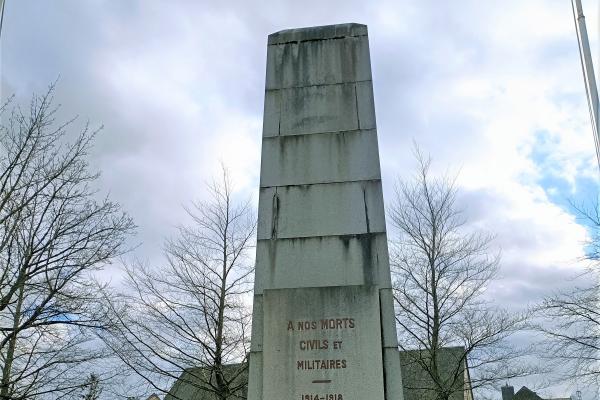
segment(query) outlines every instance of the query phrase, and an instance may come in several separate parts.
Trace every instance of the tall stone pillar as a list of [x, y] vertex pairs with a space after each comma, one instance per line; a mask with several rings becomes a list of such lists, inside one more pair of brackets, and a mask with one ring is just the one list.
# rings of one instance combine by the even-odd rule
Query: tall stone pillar
[[249, 400], [402, 400], [402, 387], [393, 304], [372, 86], [367, 27], [359, 24], [344, 24], [280, 31], [269, 36], [264, 114], [252, 338], [249, 377]]

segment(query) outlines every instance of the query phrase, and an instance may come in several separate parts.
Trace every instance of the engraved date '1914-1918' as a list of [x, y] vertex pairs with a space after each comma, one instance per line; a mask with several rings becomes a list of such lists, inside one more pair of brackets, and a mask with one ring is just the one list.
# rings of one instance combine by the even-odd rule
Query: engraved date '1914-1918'
[[343, 398], [342, 394], [301, 394], [301, 396], [300, 400], [343, 400]]

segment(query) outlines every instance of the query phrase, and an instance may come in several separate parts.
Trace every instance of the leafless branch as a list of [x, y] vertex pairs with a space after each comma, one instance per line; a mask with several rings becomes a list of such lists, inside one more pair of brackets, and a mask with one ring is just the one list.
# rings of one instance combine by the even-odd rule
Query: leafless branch
[[[250, 311], [247, 304], [253, 272], [250, 252], [253, 247], [256, 221], [249, 201], [239, 203], [234, 201], [231, 184], [224, 168], [221, 180], [208, 185], [209, 201], [196, 202], [186, 210], [193, 223], [187, 226], [180, 226], [176, 236], [165, 243], [166, 264], [159, 268], [151, 268], [138, 262], [127, 267], [128, 289], [119, 302], [113, 302], [117, 329], [103, 336], [122, 362], [145, 382], [153, 391], [167, 393], [175, 380], [179, 379], [178, 385], [186, 385], [211, 393], [219, 399], [238, 399], [244, 397], [247, 378], [246, 358], [249, 342]], [[170, 392], [171, 398], [178, 399], [177, 390]]]
[[[456, 208], [456, 180], [447, 176], [432, 178], [430, 170], [431, 160], [424, 157], [416, 148], [418, 168], [413, 179], [398, 182], [394, 201], [389, 211], [392, 222], [399, 234], [391, 247], [397, 317], [401, 347], [409, 363], [415, 364], [426, 373], [426, 380], [407, 390], [427, 391], [432, 398], [447, 400], [456, 392], [488, 386], [501, 380], [532, 374], [533, 368], [511, 364], [523, 356], [525, 352], [510, 347], [506, 339], [511, 335], [527, 327], [527, 314], [510, 314], [485, 302], [482, 295], [486, 287], [496, 276], [501, 255], [492, 251], [492, 235], [470, 230], [460, 210]], [[473, 370], [467, 387], [463, 381], [467, 365]]]
[[0, 358], [3, 364], [0, 385], [0, 399], [21, 399], [48, 396], [58, 398], [84, 384], [78, 368], [107, 355], [104, 351], [90, 345], [95, 339], [93, 331], [106, 328], [108, 317], [105, 307], [97, 301], [104, 287], [93, 280], [93, 273], [125, 251], [124, 240], [135, 228], [129, 216], [122, 212], [120, 206], [107, 199], [97, 200], [97, 191], [92, 187], [99, 175], [90, 171], [87, 157], [96, 132], [87, 126], [69, 143], [66, 132], [74, 120], [59, 125], [53, 120], [57, 109], [52, 106], [54, 89], [53, 84], [45, 95], [33, 97], [28, 114], [16, 107], [0, 128]]

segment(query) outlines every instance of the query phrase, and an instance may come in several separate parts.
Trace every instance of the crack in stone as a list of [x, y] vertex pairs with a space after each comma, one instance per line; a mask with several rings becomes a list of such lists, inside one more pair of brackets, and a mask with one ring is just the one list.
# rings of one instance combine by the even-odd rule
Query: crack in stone
[[359, 107], [359, 103], [357, 91], [357, 84], [356, 81], [354, 85], [355, 93], [355, 103], [357, 122], [357, 129], [360, 130], [361, 128], [360, 118]]
[[284, 41], [271, 43], [268, 43], [268, 46], [277, 46], [293, 44], [298, 44], [308, 42], [314, 42], [334, 40], [341, 40], [349, 38], [367, 37], [369, 35], [363, 34], [359, 34], [355, 35], [343, 35], [324, 38], [316, 38], [300, 39]]
[[366, 197], [366, 190], [363, 186], [363, 198], [365, 214], [366, 223], [366, 227], [367, 233], [370, 233], [370, 225], [368, 207]]
[[275, 188], [275, 191], [273, 195], [272, 204], [272, 220], [271, 239], [276, 239], [277, 235], [278, 228], [279, 210], [279, 198], [277, 192], [277, 188]]

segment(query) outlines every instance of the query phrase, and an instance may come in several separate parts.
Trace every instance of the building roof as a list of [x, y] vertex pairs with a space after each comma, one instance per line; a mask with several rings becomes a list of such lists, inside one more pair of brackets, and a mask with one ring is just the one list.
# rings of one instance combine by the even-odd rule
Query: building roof
[[502, 394], [502, 399], [505, 400], [572, 400], [572, 397], [556, 398], [549, 398], [545, 399], [540, 396], [535, 392], [523, 385], [516, 394], [514, 391], [514, 387], [507, 383], [507, 384], [501, 388]]
[[543, 398], [538, 395], [536, 393], [525, 386], [524, 386], [516, 392], [513, 398], [513, 400], [544, 400]]
[[[423, 369], [419, 363], [428, 353], [423, 351], [415, 350], [409, 351], [400, 351], [401, 370], [404, 389], [404, 400], [423, 400], [434, 399], [437, 397], [434, 391], [434, 385], [428, 373]], [[439, 364], [442, 378], [446, 380], [450, 383], [453, 379], [453, 375], [456, 371], [460, 375], [455, 388], [450, 396], [450, 400], [473, 400], [468, 366], [464, 357], [464, 349], [461, 347], [447, 347], [438, 350], [438, 356]]]
[[[164, 400], [217, 400], [218, 398], [214, 393], [206, 389], [204, 382], [207, 382], [209, 378], [209, 373], [207, 369], [202, 367], [198, 367], [185, 370], [171, 388], [166, 396]], [[245, 364], [232, 364], [224, 366], [225, 375], [232, 374], [239, 374], [234, 382], [240, 382], [242, 387], [238, 394], [240, 399], [245, 399], [247, 391], [248, 371]]]
[[[166, 396], [164, 400], [215, 400], [218, 398], [211, 392], [206, 390], [202, 384], [208, 378], [206, 369], [198, 367], [185, 370]], [[399, 354], [402, 367], [402, 376], [404, 388], [404, 400], [426, 400], [434, 397], [432, 391], [421, 388], [424, 383], [431, 387], [431, 382], [426, 379], [424, 372], [414, 361], [414, 357], [418, 352], [404, 351]], [[464, 350], [459, 347], [441, 349], [440, 353], [442, 368], [448, 370], [453, 364], [453, 360], [458, 360], [462, 355]], [[464, 390], [459, 389], [451, 396], [450, 400], [473, 400], [469, 384], [468, 367], [463, 372], [464, 379], [462, 383]], [[239, 380], [247, 382], [248, 376], [247, 367], [239, 376]], [[247, 387], [246, 384], [239, 392], [240, 399], [246, 397]], [[240, 364], [233, 364], [226, 367], [232, 371], [239, 371]]]

